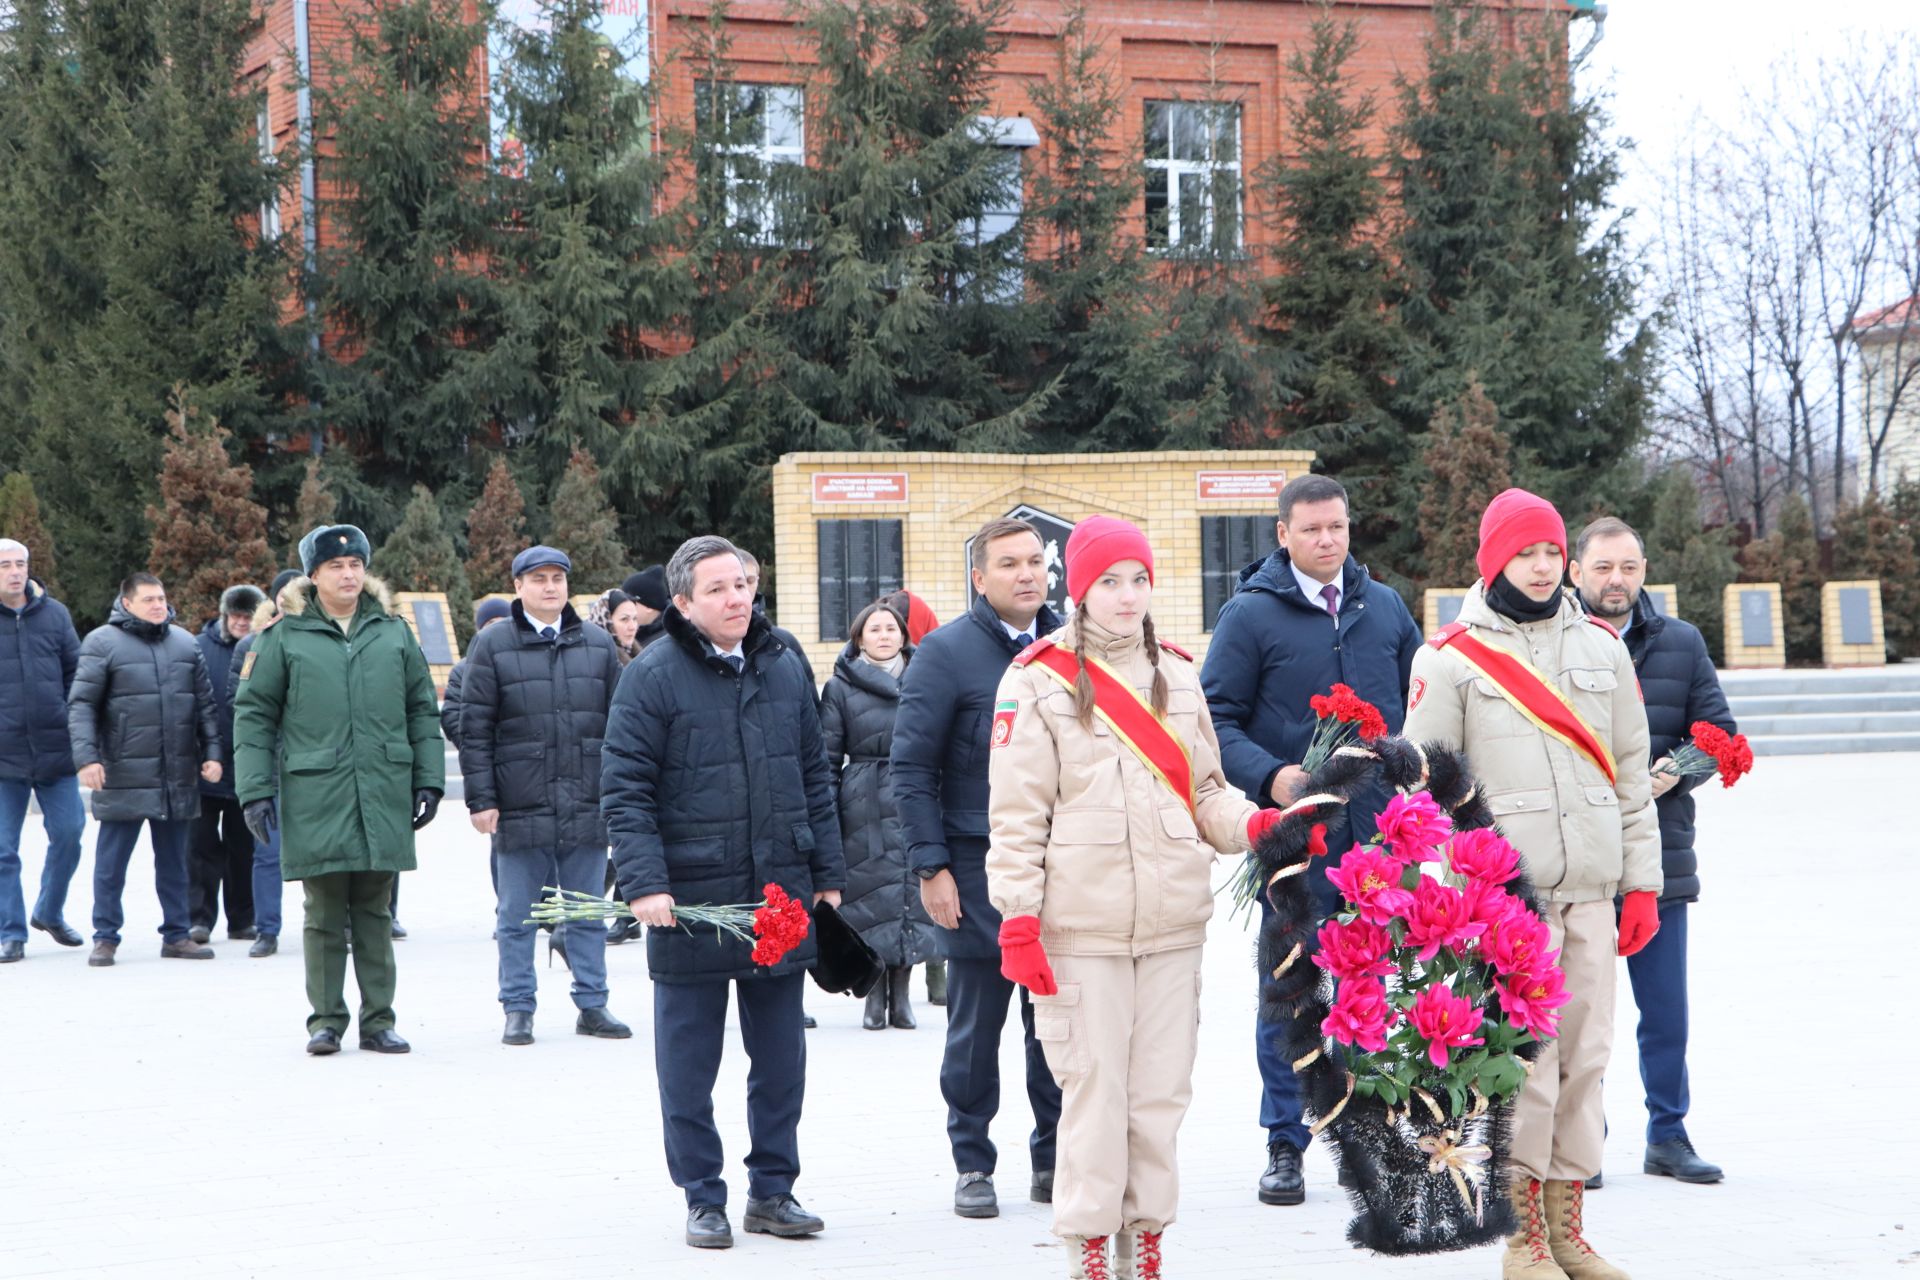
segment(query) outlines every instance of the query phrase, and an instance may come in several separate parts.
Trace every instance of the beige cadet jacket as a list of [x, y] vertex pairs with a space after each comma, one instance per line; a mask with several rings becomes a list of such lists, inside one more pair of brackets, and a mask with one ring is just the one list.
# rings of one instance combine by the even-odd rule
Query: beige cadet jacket
[[1480, 641], [1518, 655], [1553, 680], [1614, 755], [1618, 784], [1610, 785], [1600, 767], [1539, 728], [1452, 651], [1423, 646], [1413, 660], [1405, 737], [1462, 748], [1503, 832], [1525, 857], [1528, 871], [1543, 895], [1556, 902], [1595, 901], [1638, 890], [1660, 891], [1663, 882], [1658, 824], [1651, 789], [1648, 724], [1632, 661], [1624, 643], [1609, 630], [1590, 621], [1571, 597], [1565, 597], [1555, 618], [1520, 625], [1493, 612], [1476, 583], [1457, 616]]
[[[1210, 875], [1216, 852], [1244, 852], [1246, 823], [1257, 807], [1224, 780], [1217, 739], [1192, 661], [1164, 649], [1159, 662], [1169, 687], [1167, 724], [1190, 749], [1199, 820], [1097, 716], [1087, 728], [1075, 716], [1073, 693], [1037, 665], [1011, 667], [1001, 681], [996, 700], [1016, 706], [1011, 734], [990, 752], [988, 887], [992, 905], [1006, 917], [1039, 916], [1044, 946], [1053, 954], [1140, 955], [1202, 944], [1214, 904]], [[1083, 615], [1052, 638], [1084, 646], [1149, 697], [1153, 672], [1141, 636], [1117, 640]]]

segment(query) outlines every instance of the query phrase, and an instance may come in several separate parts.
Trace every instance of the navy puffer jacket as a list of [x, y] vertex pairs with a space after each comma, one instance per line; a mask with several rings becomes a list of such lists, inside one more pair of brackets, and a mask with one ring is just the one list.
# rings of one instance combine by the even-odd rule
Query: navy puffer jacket
[[46, 782], [75, 773], [69, 740], [67, 700], [77, 666], [79, 641], [66, 606], [49, 596], [38, 582], [29, 581], [23, 606], [17, 610], [0, 603], [0, 778], [29, 782]]
[[193, 636], [178, 626], [141, 620], [116, 603], [107, 623], [89, 633], [81, 645], [69, 703], [69, 737], [76, 768], [98, 763], [105, 767], [105, 788], [92, 794], [92, 813], [98, 821], [185, 820], [199, 816], [199, 768], [205, 760], [222, 760], [220, 728], [205, 663]]
[[[1701, 632], [1688, 621], [1655, 613], [1645, 592], [1640, 593], [1625, 640], [1639, 678], [1649, 724], [1651, 761], [1658, 761], [1689, 739], [1692, 723], [1705, 720], [1731, 733], [1737, 728]], [[1698, 899], [1700, 888], [1695, 840], [1696, 803], [1691, 792], [1702, 783], [1714, 781], [1715, 775], [1684, 778], [1656, 801], [1661, 839], [1664, 883], [1661, 902], [1691, 902]]]
[[[845, 865], [813, 686], [806, 667], [758, 613], [745, 636], [745, 669], [737, 675], [677, 610], [668, 610], [666, 634], [626, 667], [614, 696], [605, 741], [601, 800], [623, 901], [669, 892], [679, 904], [745, 904], [760, 901], [764, 884], [775, 883], [809, 906], [813, 892], [845, 888]], [[704, 981], [790, 974], [810, 967], [816, 955], [812, 934], [776, 967], [755, 966], [747, 944], [704, 927], [647, 930], [649, 970], [656, 981]], [[471, 700], [463, 701], [462, 739], [473, 738]]]
[[516, 599], [509, 618], [478, 633], [467, 655], [463, 683], [457, 695], [457, 743], [468, 811], [499, 810], [495, 849], [502, 854], [558, 851], [607, 845], [606, 830], [600, 811], [602, 748], [610, 703], [622, 669], [613, 639], [599, 627], [582, 621], [570, 604], [564, 607], [554, 641], [543, 639]]
[[230, 678], [238, 649], [238, 639], [229, 634], [223, 616], [208, 621], [196, 638], [203, 660], [206, 665], [220, 733], [220, 759], [227, 764], [219, 782], [211, 783], [201, 780], [200, 789], [203, 796], [232, 799], [236, 796], [231, 769], [232, 751], [232, 689], [238, 682]]

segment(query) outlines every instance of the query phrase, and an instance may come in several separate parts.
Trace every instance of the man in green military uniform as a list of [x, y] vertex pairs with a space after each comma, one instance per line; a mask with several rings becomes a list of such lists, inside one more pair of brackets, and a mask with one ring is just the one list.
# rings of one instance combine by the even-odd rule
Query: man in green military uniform
[[263, 843], [280, 824], [282, 877], [305, 882], [304, 946], [311, 1055], [336, 1053], [350, 1020], [343, 989], [349, 949], [360, 994], [360, 1048], [385, 1053], [406, 1053], [411, 1046], [394, 1031], [395, 970], [389, 901], [397, 875], [416, 867], [413, 832], [432, 820], [444, 788], [444, 751], [433, 686], [424, 656], [406, 622], [393, 613], [385, 585], [367, 575], [369, 543], [358, 527], [342, 525], [315, 528], [300, 541], [299, 552], [304, 573], [280, 591], [281, 621], [262, 635], [245, 659], [235, 700], [234, 751], [238, 795], [248, 826]]

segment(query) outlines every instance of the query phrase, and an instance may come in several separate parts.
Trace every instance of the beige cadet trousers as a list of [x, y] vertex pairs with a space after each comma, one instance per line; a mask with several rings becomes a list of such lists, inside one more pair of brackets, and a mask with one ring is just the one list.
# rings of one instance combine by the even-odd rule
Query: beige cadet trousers
[[1053, 1187], [1053, 1232], [1060, 1236], [1108, 1236], [1125, 1229], [1163, 1230], [1174, 1220], [1178, 1201], [1177, 1134], [1191, 1100], [1199, 1014], [1201, 947], [1194, 946], [1137, 957], [1065, 955], [1050, 957], [1059, 992], [1051, 997], [1033, 996], [1035, 1033], [1063, 1095]]
[[1558, 1037], [1546, 1042], [1515, 1106], [1511, 1162], [1517, 1173], [1534, 1179], [1562, 1181], [1585, 1180], [1600, 1171], [1605, 1131], [1602, 1084], [1612, 1048], [1617, 936], [1614, 904], [1610, 901], [1547, 904], [1545, 916], [1565, 975], [1565, 988], [1572, 998], [1563, 1008]]

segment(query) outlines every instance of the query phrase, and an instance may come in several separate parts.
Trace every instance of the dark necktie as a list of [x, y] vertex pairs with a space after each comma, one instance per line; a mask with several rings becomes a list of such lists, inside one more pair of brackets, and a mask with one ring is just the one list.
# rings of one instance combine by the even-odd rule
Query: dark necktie
[[744, 656], [733, 654], [723, 654], [722, 657], [736, 676], [740, 675], [744, 668]]
[[539, 633], [542, 639], [550, 643], [554, 641], [556, 637], [556, 632], [554, 628], [550, 626], [546, 626], [541, 628]]
[[1015, 637], [1015, 643], [1018, 650], [1023, 651], [1029, 647], [1034, 643], [1034, 637], [1030, 634], [1024, 632]]
[[1334, 584], [1325, 584], [1319, 594], [1323, 601], [1327, 612], [1337, 623], [1338, 615], [1337, 601], [1339, 590]]

